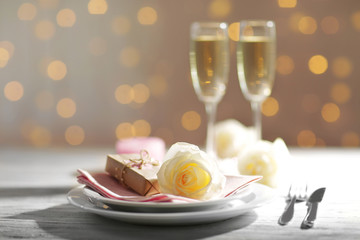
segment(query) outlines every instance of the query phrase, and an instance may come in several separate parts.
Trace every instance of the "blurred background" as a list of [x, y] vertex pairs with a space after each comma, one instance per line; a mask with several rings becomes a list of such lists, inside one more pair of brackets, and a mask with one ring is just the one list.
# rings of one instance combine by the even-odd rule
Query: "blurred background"
[[229, 25], [229, 35], [231, 39], [231, 67], [228, 89], [218, 108], [217, 120], [236, 119], [248, 127], [252, 125], [250, 103], [244, 99], [239, 86], [236, 70], [235, 54], [239, 19], [273, 19], [277, 25], [277, 72], [272, 94], [263, 105], [263, 138], [272, 141], [277, 137], [282, 137], [289, 146], [312, 147], [322, 146], [359, 147], [360, 143], [360, 81], [360, 71], [357, 66], [360, 62], [360, 0], [326, 0], [308, 1], [286, 0], [189, 0], [175, 1], [153, 0], [0, 0], [0, 145], [5, 146], [14, 145], [44, 148], [58, 146], [114, 146], [117, 139], [135, 136], [157, 136], [163, 138], [168, 145], [178, 141], [185, 141], [203, 146], [205, 140], [206, 120], [204, 104], [197, 99], [191, 83], [189, 67], [189, 25], [195, 21], [226, 21]]

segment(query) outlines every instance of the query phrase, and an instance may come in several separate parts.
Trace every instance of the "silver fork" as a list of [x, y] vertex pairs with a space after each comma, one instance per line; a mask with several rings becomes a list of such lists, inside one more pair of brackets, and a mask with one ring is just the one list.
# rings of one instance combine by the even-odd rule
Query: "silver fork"
[[294, 214], [294, 207], [295, 203], [305, 201], [307, 197], [307, 184], [301, 184], [299, 185], [291, 184], [286, 199], [287, 204], [284, 211], [280, 217], [279, 216], [278, 223], [280, 225], [285, 225], [290, 222]]

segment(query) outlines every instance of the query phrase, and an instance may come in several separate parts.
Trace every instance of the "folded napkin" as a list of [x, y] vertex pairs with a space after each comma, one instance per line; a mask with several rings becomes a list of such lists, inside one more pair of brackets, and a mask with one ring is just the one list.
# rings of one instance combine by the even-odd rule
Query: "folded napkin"
[[[141, 202], [172, 202], [176, 203], [189, 202], [200, 202], [200, 200], [192, 199], [184, 197], [161, 193], [149, 196], [142, 196], [132, 190], [125, 187], [118, 182], [118, 180], [106, 173], [90, 173], [82, 169], [78, 169], [79, 175], [77, 177], [78, 182], [85, 185], [98, 193], [103, 196], [112, 199], [120, 200], [124, 201]], [[223, 198], [231, 196], [235, 194], [246, 187], [251, 183], [259, 180], [263, 177], [259, 176], [226, 176], [226, 182], [224, 190], [223, 188], [223, 193], [219, 198]]]

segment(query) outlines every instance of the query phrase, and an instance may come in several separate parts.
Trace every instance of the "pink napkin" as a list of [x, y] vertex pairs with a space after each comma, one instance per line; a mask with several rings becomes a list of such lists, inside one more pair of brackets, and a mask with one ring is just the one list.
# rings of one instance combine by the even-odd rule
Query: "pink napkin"
[[[198, 202], [201, 200], [192, 199], [184, 197], [161, 193], [150, 196], [142, 196], [131, 190], [123, 186], [113, 177], [106, 173], [90, 173], [82, 169], [78, 169], [79, 174], [80, 174], [77, 178], [79, 183], [84, 184], [101, 195], [108, 198], [113, 199], [126, 201], [145, 202]], [[238, 192], [246, 187], [251, 183], [259, 180], [263, 177], [259, 176], [226, 176], [226, 182], [225, 187], [222, 194], [220, 198], [228, 197]]]

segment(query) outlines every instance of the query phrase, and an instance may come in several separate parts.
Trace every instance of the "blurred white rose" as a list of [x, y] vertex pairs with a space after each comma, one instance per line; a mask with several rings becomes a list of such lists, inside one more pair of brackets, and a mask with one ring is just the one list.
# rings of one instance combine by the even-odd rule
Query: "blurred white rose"
[[181, 142], [173, 144], [166, 154], [163, 162], [157, 176], [161, 192], [201, 200], [207, 200], [216, 197], [221, 194], [225, 184], [226, 178], [220, 171], [217, 166], [215, 161], [202, 151], [195, 145], [190, 144], [188, 143]]
[[238, 158], [238, 169], [240, 174], [247, 175], [259, 175], [264, 176], [259, 182], [274, 188], [279, 186], [281, 181], [285, 176], [287, 168], [288, 169], [290, 158], [290, 154], [286, 145], [281, 138], [277, 138], [273, 143], [268, 141], [259, 141], [253, 144], [248, 146]]
[[236, 157], [246, 146], [248, 144], [254, 141], [254, 134], [252, 129], [246, 127], [238, 121], [234, 119], [230, 119], [219, 122], [215, 125], [215, 143], [217, 154], [220, 158], [229, 158]]

